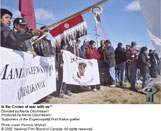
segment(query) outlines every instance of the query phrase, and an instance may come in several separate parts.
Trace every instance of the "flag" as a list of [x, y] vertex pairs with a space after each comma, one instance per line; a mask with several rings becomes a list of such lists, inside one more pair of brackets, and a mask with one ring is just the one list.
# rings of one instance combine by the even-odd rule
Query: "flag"
[[66, 21], [59, 25], [55, 28], [50, 31], [50, 33], [55, 39], [56, 43], [60, 43], [62, 40], [67, 41], [69, 41], [71, 39], [73, 40], [78, 38], [87, 34], [87, 32], [86, 27], [87, 29], [86, 21], [85, 23], [81, 14], [78, 15]]
[[33, 2], [32, 0], [19, 0], [19, 9], [21, 13], [21, 15], [28, 24], [27, 25], [29, 28], [36, 29], [36, 25], [35, 14]]
[[83, 19], [81, 15], [78, 15], [66, 21], [58, 26], [52, 30], [50, 32], [53, 37], [55, 37], [60, 34], [61, 34], [65, 31], [73, 27], [82, 22], [83, 22]]

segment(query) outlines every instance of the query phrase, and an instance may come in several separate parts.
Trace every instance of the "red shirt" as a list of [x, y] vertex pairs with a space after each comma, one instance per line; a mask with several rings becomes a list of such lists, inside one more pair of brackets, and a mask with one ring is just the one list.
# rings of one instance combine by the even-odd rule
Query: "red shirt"
[[129, 51], [128, 54], [128, 64], [136, 64], [136, 60], [138, 59], [137, 50], [133, 48], [129, 49], [131, 50], [127, 50]]
[[87, 49], [86, 51], [86, 55], [87, 59], [100, 59], [100, 55], [95, 48], [90, 48], [92, 49]]

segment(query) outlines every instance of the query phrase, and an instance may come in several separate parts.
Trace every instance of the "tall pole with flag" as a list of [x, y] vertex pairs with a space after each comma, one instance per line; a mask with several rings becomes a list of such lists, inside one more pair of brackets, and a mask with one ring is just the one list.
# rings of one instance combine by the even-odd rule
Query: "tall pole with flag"
[[36, 29], [36, 26], [35, 13], [34, 9], [33, 0], [19, 0], [19, 9], [21, 13], [21, 15], [28, 24], [27, 25], [28, 27], [32, 29]]

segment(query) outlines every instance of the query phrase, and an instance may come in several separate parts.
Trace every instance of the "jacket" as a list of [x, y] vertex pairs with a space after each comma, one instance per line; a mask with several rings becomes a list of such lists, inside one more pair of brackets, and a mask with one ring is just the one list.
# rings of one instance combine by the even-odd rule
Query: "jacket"
[[79, 57], [82, 57], [81, 53], [81, 49], [75, 46], [75, 50], [74, 52], [74, 47], [72, 47], [72, 51], [71, 52], [75, 55]]
[[104, 57], [103, 56], [104, 47], [102, 47], [100, 46], [97, 51], [99, 52], [100, 56], [100, 60], [103, 60]]
[[95, 48], [90, 48], [86, 49], [86, 55], [87, 59], [99, 59], [100, 57], [100, 55]]
[[85, 58], [86, 60], [86, 50], [90, 47], [84, 43], [81, 47], [81, 54], [82, 58]]
[[34, 45], [34, 49], [37, 55], [48, 57], [50, 57], [52, 54], [52, 50], [51, 41], [45, 38], [44, 38], [42, 39], [41, 39], [37, 45], [35, 43]]
[[157, 65], [157, 62], [155, 58], [155, 55], [151, 53], [152, 54], [149, 54], [151, 67], [152, 65], [153, 67]]
[[127, 62], [129, 65], [134, 64], [136, 65], [137, 63], [138, 55], [137, 54], [137, 50], [133, 48], [132, 48], [128, 50], [127, 53]]
[[148, 60], [147, 56], [143, 53], [140, 53], [139, 55], [139, 59], [138, 59], [140, 66], [140, 70], [142, 74], [147, 73], [151, 72], [150, 71], [149, 69], [150, 63], [148, 61]]
[[115, 67], [116, 66], [115, 57], [115, 52], [113, 47], [111, 46], [106, 48], [105, 47], [104, 54], [104, 60], [105, 66], [110, 67]]
[[126, 52], [124, 48], [118, 48], [120, 47], [116, 48], [115, 52], [115, 56], [116, 64], [120, 64], [126, 61]]
[[27, 48], [24, 43], [25, 41], [33, 37], [32, 32], [32, 30], [27, 28], [22, 31], [10, 30], [9, 30], [3, 25], [1, 25], [1, 46], [4, 47], [14, 49], [14, 50], [27, 51]]

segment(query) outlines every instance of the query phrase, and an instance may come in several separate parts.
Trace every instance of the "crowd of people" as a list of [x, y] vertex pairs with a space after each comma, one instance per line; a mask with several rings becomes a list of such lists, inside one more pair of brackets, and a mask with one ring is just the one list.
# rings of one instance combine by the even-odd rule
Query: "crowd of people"
[[[83, 44], [80, 48], [80, 40], [77, 40], [74, 45], [74, 46], [69, 45], [64, 45], [63, 49], [66, 50], [70, 51], [77, 56], [78, 56], [85, 59], [94, 59], [98, 60], [99, 73], [100, 77], [101, 85], [108, 85], [111, 87], [116, 87], [117, 82], [121, 88], [125, 87], [124, 83], [126, 81], [130, 82], [131, 86], [130, 89], [134, 91], [138, 91], [136, 87], [139, 83], [142, 84], [142, 88], [145, 88], [152, 77], [156, 77], [161, 74], [160, 73], [160, 59], [158, 55], [155, 51], [156, 50], [149, 50], [149, 54], [148, 52], [148, 48], [147, 47], [143, 47], [139, 49], [137, 48], [137, 44], [135, 41], [131, 42], [131, 45], [126, 45], [126, 49], [124, 48], [123, 47], [122, 43], [118, 43], [118, 45], [116, 49], [113, 47], [110, 40], [101, 40], [99, 49], [96, 49], [96, 43], [92, 40], [85, 39]], [[60, 82], [60, 97], [64, 97], [65, 94], [72, 95], [72, 85], [67, 85], [61, 81]], [[63, 70], [63, 62], [62, 60], [59, 64], [59, 71], [61, 71], [62, 72], [57, 74], [61, 74], [59, 78], [63, 77], [62, 76]], [[101, 89], [99, 85], [95, 85], [90, 87], [90, 90], [97, 91]], [[73, 87], [75, 93], [76, 89], [77, 89], [77, 92], [81, 91], [85, 88], [81, 86], [77, 86], [77, 87], [78, 88]], [[143, 79], [139, 79], [141, 78], [141, 75]]]
[[[44, 26], [39, 29], [33, 30], [28, 28], [26, 23], [23, 18], [16, 18], [13, 23], [13, 29], [10, 28], [11, 23], [12, 13], [6, 9], [1, 9], [1, 20], [0, 18], [1, 26], [1, 46], [4, 47], [26, 52], [31, 53], [35, 56], [38, 55], [48, 57], [56, 56], [56, 60], [58, 64], [58, 83], [57, 90], [59, 94], [59, 97], [63, 98], [66, 96], [71, 96], [73, 93], [88, 90], [96, 91], [101, 90], [100, 85], [94, 85], [89, 87], [70, 85], [66, 84], [62, 82], [63, 76], [63, 68], [64, 64], [61, 50], [67, 50], [71, 52], [77, 56], [86, 59], [94, 59], [98, 60], [99, 73], [101, 85], [108, 85], [113, 88], [116, 87], [117, 82], [121, 88], [124, 88], [125, 81], [129, 81], [131, 85], [130, 89], [134, 91], [138, 91], [136, 87], [139, 82], [142, 82], [142, 89], [146, 87], [151, 77], [155, 77], [160, 74], [160, 59], [157, 53], [153, 50], [149, 50], [148, 54], [148, 47], [143, 47], [138, 50], [136, 41], [131, 42], [131, 45], [126, 45], [126, 50], [121, 43], [117, 43], [119, 44], [115, 50], [110, 40], [100, 40], [100, 46], [97, 50], [95, 41], [91, 40], [85, 39], [83, 45], [80, 47], [81, 40], [77, 40], [73, 41], [73, 44], [65, 43], [62, 42], [58, 48], [56, 45], [56, 49], [51, 46], [51, 42], [47, 39], [47, 35], [48, 31], [45, 26]], [[36, 39], [33, 43], [33, 36], [40, 36], [38, 37], [45, 36], [41, 39]], [[140, 79], [141, 75], [143, 77], [142, 81]]]

